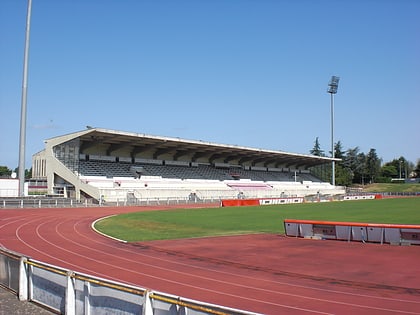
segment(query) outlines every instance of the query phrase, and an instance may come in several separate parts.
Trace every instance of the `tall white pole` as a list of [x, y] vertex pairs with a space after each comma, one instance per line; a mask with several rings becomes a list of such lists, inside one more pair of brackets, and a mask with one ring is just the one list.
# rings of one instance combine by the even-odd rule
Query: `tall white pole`
[[332, 94], [331, 95], [331, 145], [332, 165], [331, 185], [335, 186], [335, 163], [334, 158], [335, 158], [334, 137], [334, 97], [333, 95], [337, 93], [338, 86], [339, 80], [340, 78], [336, 76], [332, 76], [329, 85], [328, 93]]
[[19, 195], [24, 196], [25, 170], [25, 153], [26, 131], [26, 125], [27, 103], [27, 88], [28, 70], [29, 48], [30, 28], [31, 12], [32, 0], [28, 0], [28, 4], [26, 24], [25, 46], [24, 51], [24, 62], [23, 73], [22, 90], [21, 109], [20, 132], [19, 160], [18, 172], [19, 184]]
[[[331, 148], [332, 156], [333, 160], [335, 158], [334, 139], [334, 93], [331, 93]], [[332, 161], [332, 185], [335, 186], [335, 161]]]

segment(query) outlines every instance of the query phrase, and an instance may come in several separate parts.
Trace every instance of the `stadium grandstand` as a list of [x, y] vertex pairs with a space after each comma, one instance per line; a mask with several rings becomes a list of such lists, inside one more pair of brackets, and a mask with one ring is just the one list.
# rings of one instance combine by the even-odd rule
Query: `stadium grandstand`
[[144, 202], [168, 201], [214, 201], [224, 199], [249, 198], [271, 198], [302, 197], [314, 195], [325, 195], [332, 196], [344, 194], [344, 189], [322, 181], [309, 171], [312, 167], [331, 163], [331, 158], [267, 150], [166, 137], [88, 127], [86, 130], [52, 138], [45, 141], [45, 149], [32, 156], [32, 177], [29, 186], [33, 194], [70, 198], [80, 201], [89, 200], [96, 202], [119, 203], [132, 205]]

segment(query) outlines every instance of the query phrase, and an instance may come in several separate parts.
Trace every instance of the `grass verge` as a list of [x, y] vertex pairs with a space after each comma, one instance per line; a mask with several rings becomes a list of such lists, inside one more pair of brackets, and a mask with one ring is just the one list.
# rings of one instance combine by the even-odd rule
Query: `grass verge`
[[95, 226], [98, 230], [108, 235], [131, 242], [136, 241], [188, 238], [197, 237], [261, 233], [284, 233], [283, 219], [296, 219], [339, 221], [400, 224], [420, 224], [420, 198], [400, 198], [398, 199], [364, 200], [339, 202], [280, 205], [248, 207], [236, 207], [197, 209], [181, 209], [123, 214], [98, 221]]
[[411, 193], [420, 192], [420, 183], [409, 184], [405, 183], [377, 183], [375, 184], [371, 184], [364, 186], [363, 187], [363, 191], [366, 192], [384, 192], [405, 193]]

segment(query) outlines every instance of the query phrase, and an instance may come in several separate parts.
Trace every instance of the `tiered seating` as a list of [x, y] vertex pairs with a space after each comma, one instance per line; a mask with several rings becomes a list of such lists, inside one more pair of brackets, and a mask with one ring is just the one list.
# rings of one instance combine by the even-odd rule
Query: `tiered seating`
[[248, 170], [236, 167], [228, 168], [218, 168], [208, 165], [186, 166], [175, 165], [141, 164], [133, 164], [126, 162], [117, 162], [93, 160], [86, 161], [80, 159], [79, 168], [79, 174], [85, 176], [127, 177], [136, 177], [134, 173], [129, 169], [133, 166], [142, 168], [141, 176], [158, 176], [164, 178], [193, 179], [210, 180], [226, 180], [243, 179], [266, 182], [271, 181], [279, 181], [283, 182], [296, 181], [301, 181], [322, 182], [309, 173], [297, 173], [295, 179], [295, 172], [289, 172], [253, 170]]
[[294, 181], [294, 174], [289, 172], [270, 171], [252, 170], [247, 170], [240, 168], [232, 168], [229, 170], [230, 174], [238, 174], [241, 179], [249, 179], [257, 181]]
[[300, 173], [300, 178], [301, 176], [302, 180], [307, 181], [317, 182], [321, 182], [322, 181], [311, 174], [309, 173], [302, 173], [301, 175]]
[[145, 171], [143, 175], [156, 176], [160, 176], [164, 178], [169, 178], [192, 179], [219, 179], [221, 174], [216, 173], [216, 176], [212, 176], [210, 172], [204, 167], [191, 167], [185, 166], [163, 165], [148, 165], [146, 163], [143, 167]]
[[307, 172], [285, 172], [280, 169], [265, 169], [259, 166], [252, 169], [244, 169], [240, 167], [228, 167], [188, 163], [183, 164], [176, 161], [135, 161], [138, 163], [131, 163], [127, 161], [92, 159], [87, 160], [81, 159], [79, 163], [79, 169], [75, 172], [83, 182], [98, 188], [108, 201], [128, 200], [128, 196], [142, 200], [161, 200], [170, 198], [187, 200], [192, 193], [202, 200], [214, 200], [230, 198], [238, 198], [238, 194], [245, 198], [267, 198], [305, 196], [310, 195], [328, 194], [335, 187], [320, 181]]
[[234, 179], [225, 169], [221, 169], [213, 167], [209, 165], [200, 165], [197, 167], [197, 171], [203, 178], [207, 179], [218, 180], [230, 180]]
[[130, 171], [130, 164], [126, 163], [118, 163], [106, 161], [97, 161], [93, 160], [91, 161], [87, 161], [81, 160], [79, 163], [79, 174], [87, 176], [100, 176], [113, 177], [122, 176], [131, 177], [134, 175]]

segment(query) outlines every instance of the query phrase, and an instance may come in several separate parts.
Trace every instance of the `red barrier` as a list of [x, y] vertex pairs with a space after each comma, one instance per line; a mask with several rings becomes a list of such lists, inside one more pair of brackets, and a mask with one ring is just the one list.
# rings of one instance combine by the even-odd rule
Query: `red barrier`
[[253, 206], [260, 205], [259, 199], [230, 199], [226, 200], [222, 200], [222, 205], [223, 207], [236, 206]]
[[225, 207], [230, 206], [246, 206], [269, 205], [289, 204], [296, 203], [303, 203], [305, 198], [301, 197], [294, 197], [292, 198], [269, 198], [247, 199], [230, 199], [222, 200], [221, 204]]

